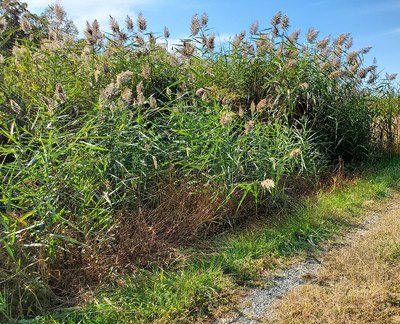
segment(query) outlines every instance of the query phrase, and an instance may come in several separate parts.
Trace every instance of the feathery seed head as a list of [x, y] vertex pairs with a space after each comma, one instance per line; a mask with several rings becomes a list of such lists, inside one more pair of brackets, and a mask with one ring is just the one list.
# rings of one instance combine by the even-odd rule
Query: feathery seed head
[[1, 53], [0, 56], [0, 65], [4, 63], [5, 59], [4, 61], [4, 57]]
[[3, 17], [1, 17], [0, 20], [0, 34], [4, 32], [6, 30], [7, 26], [7, 22], [5, 18]]
[[319, 41], [316, 43], [316, 47], [321, 50], [322, 50], [326, 49], [330, 41], [331, 36], [329, 35], [327, 36], [323, 39]]
[[94, 35], [97, 39], [101, 38], [103, 36], [100, 30], [100, 26], [98, 21], [99, 20], [95, 19], [92, 24], [92, 27]]
[[314, 43], [317, 37], [318, 37], [319, 31], [318, 31], [313, 27], [311, 27], [308, 31], [307, 35], [307, 39], [310, 44]]
[[241, 40], [239, 41], [243, 41], [245, 37], [246, 33], [246, 32], [247, 31], [243, 30], [239, 33], [238, 38]]
[[353, 51], [348, 54], [346, 59], [348, 63], [352, 63], [356, 62], [359, 56], [359, 51], [355, 50], [356, 51]]
[[126, 26], [128, 31], [133, 31], [134, 27], [134, 23], [132, 19], [128, 14], [126, 17], [125, 23], [126, 21]]
[[288, 29], [290, 25], [289, 24], [289, 20], [288, 16], [284, 15], [281, 22], [281, 27], [285, 30], [287, 30]]
[[345, 75], [345, 72], [341, 70], [336, 70], [332, 72], [329, 75], [329, 77], [333, 79], [337, 79]]
[[170, 36], [170, 32], [168, 28], [168, 27], [165, 26], [164, 29], [164, 38], [168, 39]]
[[145, 45], [145, 41], [144, 41], [143, 37], [142, 37], [139, 35], [138, 34], [135, 38], [136, 43], [141, 46]]
[[144, 89], [143, 85], [143, 81], [141, 81], [137, 84], [136, 89], [136, 91], [139, 95], [139, 93], [143, 94]]
[[298, 61], [297, 59], [291, 59], [286, 63], [286, 67], [289, 69], [290, 69], [294, 68], [297, 65]]
[[87, 20], [86, 22], [86, 28], [84, 32], [85, 38], [87, 42], [91, 45], [95, 45], [96, 44], [96, 40], [95, 33], [93, 28]]
[[66, 13], [63, 7], [58, 3], [56, 3], [53, 7], [53, 12], [56, 19], [59, 23], [63, 22], [65, 20], [66, 14]]
[[344, 33], [340, 34], [335, 40], [334, 38], [333, 45], [336, 46], [343, 46], [343, 44], [347, 41], [350, 36], [350, 33]]
[[343, 50], [342, 46], [338, 44], [338, 45], [335, 46], [333, 50], [333, 54], [338, 57], [340, 57], [342, 55], [343, 51]]
[[208, 16], [206, 12], [203, 12], [201, 19], [201, 24], [203, 27], [207, 26], [208, 22]]
[[149, 79], [151, 76], [151, 68], [149, 64], [146, 63], [142, 65], [141, 72], [141, 76], [145, 79]]
[[143, 93], [137, 93], [137, 96], [135, 101], [134, 102], [135, 104], [140, 105], [141, 105], [141, 106], [145, 104], [145, 98]]
[[140, 12], [137, 19], [137, 24], [139, 31], [143, 32], [144, 31], [147, 29], [147, 23], [145, 18], [142, 12]]
[[109, 99], [114, 95], [115, 95], [118, 89], [118, 87], [115, 82], [111, 82], [103, 91], [103, 98], [105, 99]]
[[238, 108], [238, 116], [241, 118], [243, 118], [245, 114], [245, 110], [243, 108], [241, 104], [240, 104]]
[[235, 115], [233, 112], [224, 112], [221, 116], [220, 120], [220, 124], [224, 127], [228, 126], [233, 120], [233, 119]]
[[215, 46], [215, 34], [213, 33], [208, 37], [206, 46], [209, 51], [210, 51], [214, 50]]
[[247, 134], [248, 134], [253, 130], [255, 123], [253, 120], [250, 120], [246, 122], [244, 127], [246, 135]]
[[132, 101], [133, 96], [132, 95], [132, 90], [128, 88], [125, 88], [122, 93], [121, 96], [122, 100], [127, 103], [130, 104]]
[[157, 102], [154, 96], [155, 95], [151, 95], [149, 99], [149, 103], [150, 107], [154, 109], [157, 108]]
[[256, 106], [254, 101], [252, 101], [250, 105], [250, 110], [252, 114], [254, 114], [256, 110]]
[[300, 29], [298, 29], [294, 31], [289, 37], [290, 42], [293, 44], [295, 44], [298, 40], [300, 33], [301, 32]]
[[261, 34], [259, 39], [257, 41], [257, 51], [263, 54], [267, 53], [272, 47], [271, 41], [269, 39], [266, 34]]
[[267, 99], [263, 98], [265, 99], [260, 100], [260, 101], [256, 106], [256, 111], [259, 112], [264, 110], [267, 106]]
[[273, 17], [271, 21], [271, 25], [274, 27], [278, 27], [279, 23], [280, 24], [282, 17], [282, 12], [280, 11], [278, 11]]
[[195, 50], [195, 46], [192, 42], [188, 41], [184, 41], [181, 53], [182, 53], [182, 55], [188, 58], [192, 56]]
[[257, 19], [256, 21], [254, 21], [250, 27], [250, 34], [253, 35], [257, 34], [259, 27], [259, 23]]
[[120, 33], [120, 28], [118, 23], [116, 19], [110, 15], [109, 21], [110, 27], [113, 33], [116, 34]]
[[133, 72], [132, 72], [128, 70], [122, 72], [117, 75], [116, 80], [117, 87], [121, 87], [123, 85], [127, 83], [132, 79], [133, 73]]
[[192, 36], [196, 36], [198, 34], [200, 27], [200, 22], [197, 13], [192, 17], [191, 26], [191, 34]]
[[338, 69], [339, 69], [341, 65], [341, 61], [340, 58], [334, 57], [332, 57], [329, 62], [332, 67]]
[[345, 43], [344, 45], [347, 50], [349, 50], [353, 45], [353, 37], [349, 37]]
[[262, 189], [267, 190], [270, 192], [275, 188], [275, 182], [271, 179], [267, 179], [263, 180], [260, 184]]

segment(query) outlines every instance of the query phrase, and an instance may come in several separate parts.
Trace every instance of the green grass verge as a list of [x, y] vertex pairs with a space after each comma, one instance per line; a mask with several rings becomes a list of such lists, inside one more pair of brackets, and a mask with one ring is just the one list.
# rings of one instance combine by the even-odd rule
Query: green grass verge
[[94, 294], [85, 305], [40, 318], [35, 321], [63, 322], [72, 323], [80, 322], [91, 323], [131, 322], [135, 323], [159, 321], [164, 322], [189, 322], [209, 314], [216, 307], [227, 302], [230, 296], [241, 283], [251, 283], [259, 273], [300, 253], [314, 249], [318, 243], [333, 237], [360, 221], [367, 208], [364, 202], [371, 199], [380, 200], [390, 197], [390, 192], [400, 189], [400, 156], [392, 156], [358, 168], [360, 176], [338, 188], [324, 191], [315, 196], [305, 200], [292, 212], [283, 216], [262, 228], [229, 235], [213, 243], [212, 253], [196, 250], [172, 268], [165, 270], [143, 271], [131, 277], [118, 278], [113, 286], [103, 288]]

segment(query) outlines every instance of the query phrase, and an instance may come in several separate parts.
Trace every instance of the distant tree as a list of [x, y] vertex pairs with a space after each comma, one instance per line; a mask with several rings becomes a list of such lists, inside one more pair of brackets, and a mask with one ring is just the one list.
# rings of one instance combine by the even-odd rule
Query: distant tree
[[0, 53], [5, 56], [10, 55], [12, 48], [19, 42], [27, 41], [32, 45], [37, 45], [41, 43], [44, 38], [49, 37], [50, 34], [56, 35], [57, 39], [76, 38], [78, 35], [78, 31], [72, 20], [68, 18], [66, 13], [60, 4], [55, 4], [48, 6], [44, 12], [39, 16], [30, 12], [26, 3], [15, 0], [0, 0]]
[[75, 38], [79, 35], [78, 30], [73, 21], [69, 19], [66, 13], [62, 7], [58, 4], [50, 4], [41, 15], [47, 23], [47, 28], [55, 31], [60, 32], [67, 36], [71, 38]]
[[0, 53], [7, 56], [11, 51], [14, 45], [19, 41], [25, 40], [35, 44], [39, 43], [42, 38], [46, 33], [45, 24], [42, 18], [28, 11], [28, 5], [24, 2], [12, 0], [0, 0]]

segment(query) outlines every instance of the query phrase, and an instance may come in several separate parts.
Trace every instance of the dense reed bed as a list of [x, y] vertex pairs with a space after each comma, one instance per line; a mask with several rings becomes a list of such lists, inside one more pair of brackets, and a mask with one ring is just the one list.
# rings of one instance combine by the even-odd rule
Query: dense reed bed
[[301, 41], [299, 31], [290, 31], [288, 17], [278, 12], [264, 30], [255, 21], [248, 34], [244, 30], [228, 43], [216, 44], [216, 35], [209, 32], [207, 14], [193, 16], [189, 37], [170, 49], [168, 27], [161, 35], [147, 31], [146, 19], [141, 13], [135, 22], [128, 16], [123, 26], [110, 16], [110, 33], [103, 32], [97, 21], [88, 22], [83, 38], [77, 37], [62, 7], [54, 4], [46, 16], [35, 16], [19, 1], [5, 1], [0, 4], [0, 242], [0, 301], [0, 319], [39, 315], [56, 302], [62, 305], [86, 285], [95, 285], [140, 267], [167, 264], [175, 255], [177, 246], [190, 244], [280, 205], [300, 191], [311, 191], [321, 175], [333, 168], [340, 169], [346, 163], [365, 160], [393, 145], [395, 141], [399, 100], [398, 93], [392, 82], [394, 75], [379, 76], [376, 64], [366, 65], [363, 57], [370, 49], [353, 50], [351, 34], [321, 38], [312, 27]]

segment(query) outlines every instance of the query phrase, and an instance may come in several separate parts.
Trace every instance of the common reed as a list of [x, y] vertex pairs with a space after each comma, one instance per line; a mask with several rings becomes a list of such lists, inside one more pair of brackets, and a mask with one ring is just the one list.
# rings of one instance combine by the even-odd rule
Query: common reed
[[[269, 209], [287, 198], [289, 180], [298, 177], [316, 179], [338, 158], [351, 162], [364, 159], [383, 150], [394, 138], [393, 122], [399, 112], [398, 92], [391, 82], [394, 74], [381, 81], [375, 63], [368, 67], [362, 66], [367, 49], [349, 52], [351, 35], [343, 33], [332, 42], [329, 36], [320, 40], [315, 29], [309, 29], [307, 48], [302, 48], [300, 31], [289, 31], [289, 18], [278, 12], [265, 30], [254, 24], [248, 37], [243, 30], [228, 44], [219, 44], [208, 28], [209, 23], [207, 14], [193, 16], [190, 27], [191, 35], [171, 50], [159, 41], [156, 33], [147, 32], [147, 23], [142, 12], [137, 16], [136, 26], [130, 17], [121, 25], [110, 15], [111, 34], [103, 31], [96, 20], [87, 23], [83, 39], [66, 39], [60, 30], [47, 28], [34, 37], [35, 28], [29, 28], [23, 18], [17, 30], [12, 29], [4, 17], [0, 18], [0, 37], [10, 37], [23, 26], [24, 36], [1, 48], [0, 139], [0, 229], [0, 257], [3, 262], [0, 267], [1, 297], [5, 299], [12, 313], [0, 312], [1, 320], [38, 316], [51, 307], [50, 302], [56, 295], [61, 299], [74, 293], [74, 288], [98, 284], [137, 266], [148, 267], [157, 255], [164, 259], [180, 244], [206, 237], [235, 223], [236, 218], [252, 217], [244, 210], [249, 207]], [[124, 243], [123, 236], [130, 231], [142, 236]], [[53, 8], [60, 23], [67, 17], [57, 5]], [[73, 283], [69, 285], [68, 271], [71, 267], [77, 270]], [[164, 39], [170, 38], [170, 30], [164, 28]], [[118, 262], [109, 255], [119, 255]]]

